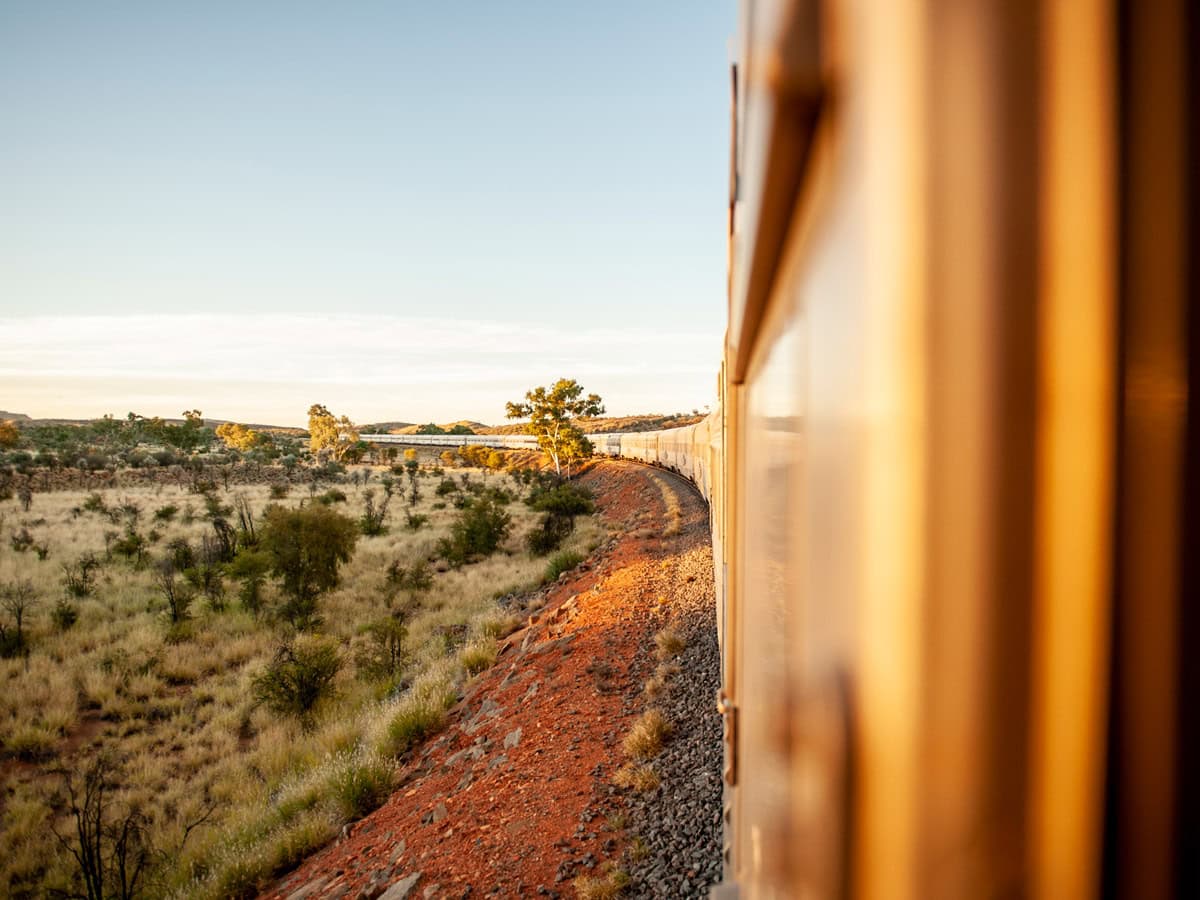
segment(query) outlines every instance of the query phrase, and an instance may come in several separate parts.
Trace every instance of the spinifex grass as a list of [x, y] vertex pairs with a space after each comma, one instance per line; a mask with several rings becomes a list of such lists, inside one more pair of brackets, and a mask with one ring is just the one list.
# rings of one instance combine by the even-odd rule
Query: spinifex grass
[[[320, 634], [337, 644], [343, 660], [331, 697], [318, 704], [310, 731], [255, 704], [251, 685], [288, 633], [269, 613], [282, 599], [270, 581], [261, 592], [265, 613], [257, 616], [240, 606], [237, 582], [226, 578], [224, 610], [198, 593], [185, 623], [169, 628], [154, 564], [177, 539], [197, 547], [213, 533], [204, 498], [174, 484], [117, 486], [35, 493], [30, 511], [22, 512], [16, 499], [0, 502], [0, 584], [30, 578], [39, 599], [23, 621], [30, 648], [29, 657], [0, 660], [0, 750], [31, 764], [13, 769], [0, 822], [0, 894], [67, 892], [73, 870], [48, 826], [68, 835], [70, 824], [56, 800], [60, 781], [46, 775], [58, 767], [76, 771], [103, 749], [125, 760], [114, 803], [138, 805], [149, 816], [151, 840], [167, 862], [153, 873], [154, 893], [218, 897], [252, 890], [385, 798], [395, 755], [438, 728], [466, 673], [486, 665], [509, 621], [494, 598], [537, 586], [547, 563], [525, 553], [524, 537], [541, 516], [518, 500], [506, 506], [515, 526], [499, 553], [461, 568], [437, 572], [428, 591], [396, 591], [386, 578], [390, 562], [407, 567], [429, 559], [459, 510], [436, 507], [436, 476], [421, 476], [421, 499], [411, 508], [399, 492], [391, 502], [388, 534], [362, 538], [337, 587], [319, 599]], [[365, 677], [356, 664], [357, 652], [370, 635], [363, 627], [402, 608], [407, 631], [403, 671], [388, 679]], [[285, 494], [264, 483], [216, 490], [216, 503], [231, 507], [241, 495], [259, 520], [268, 502], [291, 506], [311, 502], [308, 483], [297, 480]], [[101, 560], [88, 593], [66, 598], [64, 565], [74, 568], [86, 553]], [[141, 568], [110, 550], [132, 518], [134, 531], [145, 537], [148, 562]], [[348, 496], [333, 508], [355, 519], [364, 514], [364, 489], [346, 480], [336, 486]], [[581, 518], [565, 549], [579, 553], [601, 535], [594, 520]], [[47, 556], [11, 549], [7, 534], [25, 527]], [[514, 478], [490, 472], [485, 484], [520, 492]], [[78, 618], [64, 630], [54, 610], [65, 599]], [[406, 510], [429, 519], [417, 532], [402, 526]], [[185, 828], [211, 808], [215, 812], [184, 841]], [[366, 483], [380, 499], [380, 469]], [[103, 510], [127, 508], [117, 523]]]

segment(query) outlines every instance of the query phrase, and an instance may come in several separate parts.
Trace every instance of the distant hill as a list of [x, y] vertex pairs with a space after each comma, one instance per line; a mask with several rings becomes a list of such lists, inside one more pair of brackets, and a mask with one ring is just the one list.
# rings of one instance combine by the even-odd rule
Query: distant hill
[[[392, 434], [415, 434], [427, 423], [384, 422], [359, 425], [359, 433]], [[466, 426], [476, 433], [490, 433], [487, 426], [480, 423], [468, 420], [460, 420], [455, 422], [443, 423], [434, 423], [447, 432], [459, 425]]]
[[[596, 434], [609, 433], [626, 433], [652, 431], [691, 425], [703, 420], [706, 416], [678, 413], [669, 415], [651, 414], [615, 417], [580, 418], [578, 424], [584, 432]], [[511, 434], [524, 433], [525, 428], [524, 424], [509, 424], [500, 426], [482, 427], [477, 433], [490, 434]]]
[[[642, 432], [687, 426], [703, 420], [704, 415], [677, 413], [673, 414], [649, 414], [615, 417], [601, 417], [577, 420], [586, 433]], [[470, 419], [438, 424], [446, 432], [461, 424], [477, 434], [524, 434], [525, 425], [521, 424], [509, 424], [489, 426]], [[22, 426], [43, 425], [85, 425], [96, 419], [34, 418], [27, 415], [0, 410], [0, 421], [12, 420]], [[365, 434], [414, 434], [425, 424], [399, 421], [387, 421], [359, 425], [359, 432]], [[298, 427], [239, 422], [257, 431], [290, 435], [305, 435], [308, 431]], [[205, 416], [204, 423], [212, 427], [234, 420], [228, 420]], [[172, 424], [181, 424], [184, 420], [180, 418], [168, 418], [163, 421]]]
[[[0, 410], [0, 421], [12, 420], [22, 426], [53, 426], [57, 425], [80, 426], [87, 425], [101, 417], [77, 419], [59, 418], [36, 418], [21, 414]], [[307, 435], [306, 429], [296, 427], [242, 422], [205, 416], [204, 421], [205, 425], [211, 427], [230, 422], [246, 425], [255, 431], [292, 435]], [[168, 417], [163, 419], [165, 423], [173, 425], [183, 424], [185, 420], [181, 418]]]

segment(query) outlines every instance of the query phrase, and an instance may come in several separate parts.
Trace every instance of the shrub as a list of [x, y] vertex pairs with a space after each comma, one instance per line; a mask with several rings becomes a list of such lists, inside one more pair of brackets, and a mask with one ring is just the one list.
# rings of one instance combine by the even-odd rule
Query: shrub
[[27, 650], [27, 643], [24, 628], [24, 619], [38, 603], [38, 592], [30, 579], [18, 579], [4, 585], [0, 592], [0, 606], [11, 616], [16, 628], [10, 629], [6, 626], [0, 624], [0, 656], [11, 658]]
[[70, 629], [76, 623], [79, 614], [77, 608], [71, 603], [64, 599], [60, 599], [52, 610], [51, 615], [52, 622], [58, 630], [64, 632]]
[[255, 699], [278, 715], [296, 717], [307, 727], [311, 727], [311, 716], [314, 708], [321, 699], [332, 693], [334, 680], [342, 664], [336, 645], [320, 639], [311, 639], [303, 642], [288, 643], [279, 647], [271, 663], [252, 680], [252, 689]]
[[27, 528], [21, 528], [20, 530], [13, 533], [10, 538], [10, 542], [11, 546], [14, 551], [23, 553], [34, 545], [34, 538]]
[[555, 512], [549, 512], [544, 516], [539, 525], [526, 535], [526, 545], [532, 556], [543, 556], [558, 548], [574, 529], [574, 520], [569, 516]]
[[415, 532], [419, 530], [428, 522], [428, 515], [406, 512], [406, 527], [411, 531]]
[[461, 566], [473, 556], [487, 556], [494, 552], [511, 530], [511, 516], [501, 508], [490, 498], [481, 498], [462, 512], [451, 528], [450, 536], [439, 541], [438, 554], [455, 566]]
[[398, 560], [393, 560], [388, 567], [386, 577], [388, 584], [402, 590], [417, 592], [428, 590], [433, 585], [433, 574], [427, 562], [421, 559], [410, 567], [401, 566]]
[[194, 597], [190, 587], [185, 583], [177, 579], [177, 571], [172, 557], [166, 557], [159, 562], [155, 575], [155, 582], [167, 604], [168, 617], [172, 626], [179, 625], [189, 618], [190, 614], [189, 610]]
[[573, 568], [583, 561], [583, 555], [575, 551], [561, 551], [550, 558], [544, 576], [546, 582], [554, 581], [563, 573]]
[[335, 503], [343, 503], [347, 502], [347, 496], [342, 490], [331, 488], [324, 493], [316, 497], [316, 501], [322, 505], [329, 506]]
[[64, 587], [71, 596], [79, 598], [90, 596], [95, 587], [95, 573], [101, 565], [93, 554], [87, 553], [80, 557], [78, 561], [73, 564], [63, 564], [64, 574]]
[[364, 497], [364, 512], [359, 521], [359, 528], [365, 536], [379, 536], [387, 533], [388, 529], [384, 523], [386, 519], [390, 499], [390, 495], [384, 497], [383, 501], [376, 507], [374, 499], [374, 494], [373, 490], [366, 490]]
[[144, 562], [144, 556], [147, 543], [146, 538], [138, 532], [134, 530], [132, 526], [127, 526], [124, 535], [114, 541], [111, 547], [112, 551], [133, 562], [135, 568], [140, 569]]
[[154, 514], [155, 521], [168, 522], [172, 521], [179, 511], [179, 507], [175, 504], [167, 504], [157, 509]]
[[227, 571], [232, 578], [240, 581], [239, 599], [245, 608], [256, 615], [262, 610], [262, 588], [271, 569], [271, 557], [265, 551], [246, 549], [242, 549], [228, 566]]
[[448, 494], [460, 491], [458, 484], [452, 478], [445, 478], [440, 482], [435, 490], [435, 494], [440, 497], [444, 497]]
[[285, 499], [289, 491], [289, 486], [284, 484], [272, 484], [269, 490], [269, 495], [271, 499]]
[[25, 651], [26, 645], [21, 635], [15, 629], [11, 629], [6, 625], [0, 622], [0, 659], [11, 659], [19, 656]]
[[546, 512], [553, 512], [568, 516], [593, 513], [595, 509], [592, 493], [586, 488], [571, 482], [564, 482], [550, 488], [536, 487], [526, 502], [535, 510]]
[[272, 573], [281, 578], [284, 591], [289, 595], [289, 600], [280, 611], [283, 617], [298, 627], [304, 627], [315, 622], [316, 600], [320, 595], [338, 584], [340, 566], [351, 559], [358, 537], [358, 526], [353, 520], [325, 507], [317, 506], [289, 510], [272, 504], [265, 512], [259, 546], [271, 556]]

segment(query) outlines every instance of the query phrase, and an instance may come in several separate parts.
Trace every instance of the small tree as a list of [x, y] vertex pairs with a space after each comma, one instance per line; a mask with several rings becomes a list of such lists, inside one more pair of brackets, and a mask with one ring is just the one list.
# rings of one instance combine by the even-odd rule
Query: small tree
[[335, 459], [342, 460], [355, 448], [359, 440], [358, 428], [345, 416], [335, 417], [324, 405], [314, 404], [308, 411], [309, 420], [310, 448], [314, 453], [326, 450], [330, 451]]
[[267, 508], [260, 536], [260, 547], [270, 556], [272, 573], [282, 579], [282, 588], [290, 598], [281, 613], [296, 626], [311, 624], [315, 613], [317, 597], [338, 584], [340, 565], [351, 559], [357, 541], [359, 530], [356, 522], [326, 506], [316, 505], [293, 509], [272, 505]]
[[379, 536], [387, 533], [388, 529], [385, 523], [391, 494], [387, 494], [379, 505], [375, 504], [373, 490], [368, 489], [364, 495], [364, 512], [359, 521], [359, 525], [363, 534], [367, 536]]
[[335, 645], [327, 640], [311, 639], [305, 641], [284, 644], [278, 649], [272, 662], [252, 682], [254, 697], [278, 715], [298, 717], [306, 730], [312, 726], [312, 712], [318, 701], [332, 692], [333, 682], [343, 663]]
[[228, 574], [241, 582], [239, 598], [245, 608], [256, 616], [262, 608], [262, 588], [271, 569], [272, 557], [263, 550], [242, 549], [228, 566]]
[[572, 422], [576, 417], [601, 415], [604, 411], [601, 399], [596, 393], [583, 398], [583, 388], [573, 379], [560, 379], [548, 388], [539, 386], [526, 393], [524, 402], [506, 404], [506, 417], [512, 419], [529, 418], [525, 431], [537, 437], [539, 447], [550, 456], [554, 463], [556, 474], [562, 475], [562, 462], [576, 458], [586, 450], [590, 452], [590, 446], [583, 434]]
[[101, 755], [88, 766], [80, 779], [72, 772], [60, 770], [66, 794], [66, 807], [74, 826], [74, 837], [63, 837], [52, 824], [51, 829], [56, 839], [72, 856], [84, 886], [83, 896], [89, 900], [105, 900], [110, 897], [129, 900], [142, 894], [140, 883], [154, 859], [154, 851], [149, 839], [150, 820], [134, 805], [118, 809], [112, 802], [112, 795], [118, 787], [119, 765], [111, 756]]
[[464, 510], [452, 526], [449, 537], [440, 539], [437, 546], [437, 553], [457, 568], [474, 556], [487, 556], [495, 551], [511, 530], [511, 516], [491, 497], [481, 497]]
[[389, 679], [394, 678], [401, 673], [407, 656], [404, 644], [408, 634], [404, 619], [403, 609], [396, 609], [393, 613], [370, 624], [364, 629], [367, 637], [367, 642], [358, 652], [356, 661], [359, 672], [365, 677], [377, 679]]
[[0, 656], [16, 656], [26, 649], [26, 641], [23, 629], [25, 616], [37, 602], [37, 593], [31, 580], [27, 579], [19, 579], [5, 585], [0, 592], [0, 604], [13, 620], [16, 629], [10, 634], [6, 626], [0, 624]]
[[13, 420], [6, 420], [0, 423], [0, 448], [6, 449], [10, 449], [17, 446], [21, 438], [21, 432]]
[[174, 558], [168, 555], [159, 562], [155, 575], [155, 581], [167, 604], [168, 613], [172, 625], [179, 625], [189, 617], [189, 611], [194, 595], [189, 585], [177, 578], [177, 572]]
[[252, 450], [258, 447], [264, 447], [270, 445], [270, 438], [242, 424], [229, 422], [216, 426], [215, 435], [222, 440], [228, 448], [244, 452]]

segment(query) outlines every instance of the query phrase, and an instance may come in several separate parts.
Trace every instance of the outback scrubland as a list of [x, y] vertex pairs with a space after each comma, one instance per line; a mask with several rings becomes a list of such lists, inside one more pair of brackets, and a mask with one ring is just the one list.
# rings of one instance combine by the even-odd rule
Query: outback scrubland
[[387, 798], [398, 758], [438, 725], [466, 681], [494, 661], [497, 639], [518, 625], [519, 597], [578, 562], [602, 537], [587, 494], [494, 452], [470, 447], [467, 460], [451, 452], [350, 467], [302, 453], [227, 454], [208, 467], [167, 450], [168, 462], [136, 447], [107, 465], [49, 466], [46, 453], [8, 461], [0, 488], [0, 742], [0, 891], [12, 897], [45, 895], [222, 897], [246, 895]]

